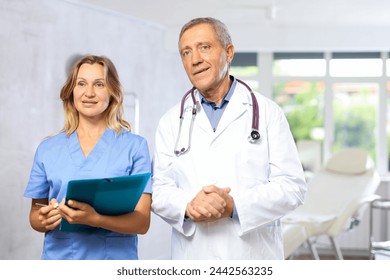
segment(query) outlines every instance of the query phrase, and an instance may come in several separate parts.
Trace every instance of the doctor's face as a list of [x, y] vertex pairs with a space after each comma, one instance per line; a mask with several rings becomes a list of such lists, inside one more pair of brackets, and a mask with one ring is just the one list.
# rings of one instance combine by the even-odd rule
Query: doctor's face
[[207, 97], [212, 95], [220, 90], [227, 92], [226, 86], [230, 86], [228, 77], [229, 63], [233, 57], [234, 47], [230, 43], [225, 49], [220, 43], [212, 26], [206, 23], [201, 23], [186, 30], [182, 35], [179, 42], [179, 48], [184, 68], [192, 84], [203, 94]]
[[79, 113], [79, 118], [88, 118], [99, 119], [104, 118], [104, 113], [109, 105], [110, 99], [110, 95], [107, 88], [104, 73], [104, 67], [98, 63], [92, 64], [85, 63], [80, 66], [77, 76], [76, 85], [73, 91], [73, 99], [76, 109]]

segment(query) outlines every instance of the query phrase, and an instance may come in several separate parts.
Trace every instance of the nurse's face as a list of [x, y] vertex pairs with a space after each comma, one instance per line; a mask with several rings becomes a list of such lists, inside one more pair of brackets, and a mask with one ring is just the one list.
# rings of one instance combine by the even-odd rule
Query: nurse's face
[[211, 96], [215, 93], [221, 90], [225, 91], [224, 94], [226, 94], [226, 86], [222, 81], [229, 81], [228, 74], [229, 61], [231, 60], [234, 50], [233, 45], [228, 45], [225, 49], [220, 43], [212, 26], [206, 23], [202, 23], [194, 26], [185, 31], [179, 41], [179, 48], [184, 68], [192, 84], [203, 94], [207, 96]]
[[110, 95], [108, 91], [104, 77], [104, 69], [102, 65], [98, 64], [82, 64], [78, 71], [76, 85], [73, 91], [74, 104], [76, 108], [79, 113], [80, 118], [99, 119], [104, 119], [104, 113], [108, 106], [110, 101]]

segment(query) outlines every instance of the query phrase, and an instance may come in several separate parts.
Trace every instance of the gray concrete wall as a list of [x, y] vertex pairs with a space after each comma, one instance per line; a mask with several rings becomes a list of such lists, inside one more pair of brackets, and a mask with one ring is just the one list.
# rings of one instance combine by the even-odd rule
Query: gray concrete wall
[[[74, 55], [91, 53], [110, 57], [116, 65], [126, 92], [133, 92], [138, 96], [140, 104], [139, 134], [147, 138], [152, 152], [154, 144], [154, 133], [159, 117], [172, 105], [178, 101], [189, 85], [177, 53], [165, 49], [164, 44], [165, 31], [162, 27], [120, 14], [80, 4], [75, 1], [57, 0], [0, 0], [0, 181], [0, 193], [1, 197], [0, 210], [0, 259], [38, 259], [41, 253], [43, 234], [31, 230], [28, 217], [31, 201], [22, 196], [28, 180], [35, 150], [42, 138], [61, 129], [63, 125], [62, 105], [59, 98], [59, 92], [65, 80], [67, 60]], [[153, 216], [151, 229], [147, 235], [140, 237], [140, 257], [146, 259], [162, 259], [169, 256], [169, 228], [159, 217]]]

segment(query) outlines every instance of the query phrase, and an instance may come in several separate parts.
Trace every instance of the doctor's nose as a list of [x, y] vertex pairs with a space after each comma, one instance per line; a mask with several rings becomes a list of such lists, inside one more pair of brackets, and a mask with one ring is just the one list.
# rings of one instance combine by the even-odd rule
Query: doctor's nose
[[201, 63], [203, 60], [203, 59], [200, 52], [196, 51], [194, 51], [191, 57], [192, 61], [193, 66], [194, 65], [197, 65]]

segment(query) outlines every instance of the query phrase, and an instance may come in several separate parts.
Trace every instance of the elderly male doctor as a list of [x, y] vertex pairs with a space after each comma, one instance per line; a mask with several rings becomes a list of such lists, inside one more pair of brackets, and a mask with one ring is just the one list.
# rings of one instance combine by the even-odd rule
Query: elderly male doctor
[[[256, 93], [254, 101], [248, 87], [240, 81], [229, 75], [229, 66], [234, 54], [234, 47], [224, 23], [212, 18], [197, 18], [183, 26], [179, 39], [179, 49], [185, 70], [194, 88], [193, 92], [189, 91], [185, 98], [165, 114], [160, 120], [156, 134], [156, 143], [153, 164], [153, 189], [152, 210], [172, 226], [172, 259], [284, 259], [280, 218], [303, 203], [306, 187], [303, 171], [287, 121], [281, 109], [272, 101]], [[253, 129], [252, 120], [257, 113], [260, 138], [247, 140]], [[253, 108], [256, 101], [259, 109]], [[179, 117], [182, 113], [182, 122]]]

